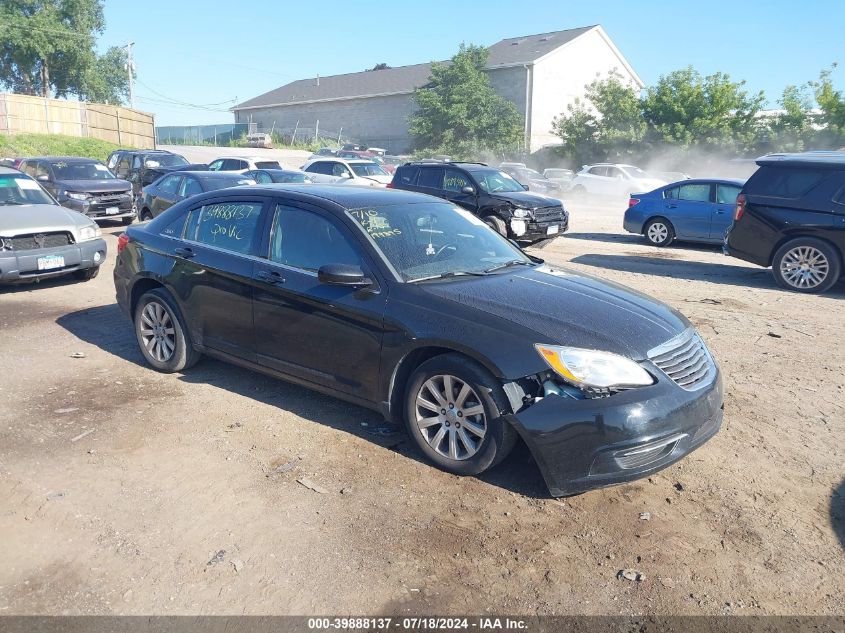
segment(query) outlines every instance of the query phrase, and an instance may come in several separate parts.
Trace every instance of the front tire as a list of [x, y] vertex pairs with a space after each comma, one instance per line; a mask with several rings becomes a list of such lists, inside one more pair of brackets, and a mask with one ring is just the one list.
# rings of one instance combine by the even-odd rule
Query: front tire
[[134, 324], [136, 336], [141, 352], [147, 363], [157, 370], [166, 373], [178, 372], [188, 368], [195, 364], [200, 356], [189, 340], [184, 322], [172, 299], [164, 289], [154, 289], [142, 295], [137, 304], [134, 316]]
[[487, 225], [502, 236], [507, 237], [508, 235], [507, 228], [505, 222], [501, 219], [495, 216], [489, 216], [484, 219], [484, 221]]
[[772, 273], [779, 286], [790, 290], [803, 293], [821, 293], [827, 291], [839, 280], [841, 273], [841, 263], [839, 255], [833, 246], [821, 240], [813, 238], [797, 238], [781, 246], [775, 254], [772, 263]]
[[675, 232], [671, 223], [667, 220], [663, 218], [654, 218], [647, 223], [644, 229], [643, 233], [647, 241], [651, 244], [658, 247], [663, 247], [667, 246], [673, 242], [675, 238]]
[[405, 422], [408, 433], [419, 450], [432, 462], [442, 469], [460, 475], [475, 475], [485, 471], [502, 461], [510, 452], [516, 442], [517, 434], [513, 427], [501, 417], [500, 411], [508, 410], [507, 399], [499, 382], [485, 369], [466, 357], [456, 354], [446, 354], [429, 360], [418, 367], [409, 379], [405, 399]]

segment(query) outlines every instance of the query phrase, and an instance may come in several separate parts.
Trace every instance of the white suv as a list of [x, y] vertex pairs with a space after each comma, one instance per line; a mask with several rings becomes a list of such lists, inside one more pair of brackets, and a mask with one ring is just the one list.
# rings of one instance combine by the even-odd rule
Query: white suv
[[278, 160], [268, 159], [260, 157], [247, 157], [225, 156], [214, 160], [209, 164], [208, 171], [223, 171], [241, 173], [258, 169], [284, 169], [280, 164]]
[[392, 176], [385, 171], [382, 167], [373, 161], [362, 159], [344, 159], [328, 157], [310, 159], [301, 169], [308, 174], [312, 181], [316, 183], [332, 183], [376, 187], [386, 187], [392, 180]]
[[597, 164], [584, 166], [573, 179], [571, 183], [571, 192], [578, 194], [587, 194], [601, 196], [626, 197], [633, 193], [649, 192], [668, 183], [663, 180], [652, 176], [638, 167], [622, 164]]

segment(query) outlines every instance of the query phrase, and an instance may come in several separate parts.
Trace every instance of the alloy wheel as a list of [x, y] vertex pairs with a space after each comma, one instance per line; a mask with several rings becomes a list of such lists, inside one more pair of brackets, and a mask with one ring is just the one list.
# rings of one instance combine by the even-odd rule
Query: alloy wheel
[[826, 255], [818, 249], [812, 246], [798, 246], [785, 253], [780, 264], [780, 272], [784, 280], [791, 286], [798, 289], [813, 289], [823, 283], [829, 274], [830, 264]]
[[668, 228], [663, 222], [654, 222], [648, 227], [647, 234], [650, 241], [656, 244], [662, 243], [667, 239], [669, 234]]
[[173, 355], [176, 347], [176, 334], [172, 316], [166, 307], [155, 301], [150, 301], [144, 308], [140, 316], [140, 321], [138, 325], [141, 339], [144, 347], [149, 356], [159, 362], [163, 363], [169, 361]]
[[467, 383], [453, 375], [435, 375], [424, 382], [417, 393], [415, 401], [415, 421], [424, 439], [432, 449], [442, 456], [458, 461], [469, 459], [478, 452], [486, 435], [488, 426], [483, 404], [474, 389]]

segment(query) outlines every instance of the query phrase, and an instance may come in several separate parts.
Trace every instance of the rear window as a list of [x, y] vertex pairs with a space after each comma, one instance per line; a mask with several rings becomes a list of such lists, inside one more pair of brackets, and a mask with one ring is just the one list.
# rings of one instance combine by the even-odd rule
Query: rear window
[[398, 168], [394, 178], [399, 184], [412, 186], [416, 183], [417, 175], [419, 171], [419, 167], [413, 166], [404, 166]]
[[746, 185], [746, 192], [751, 194], [784, 198], [799, 198], [823, 181], [831, 171], [808, 168], [783, 167], [771, 166], [762, 166], [751, 178]]
[[259, 161], [255, 163], [257, 169], [283, 169], [278, 161]]

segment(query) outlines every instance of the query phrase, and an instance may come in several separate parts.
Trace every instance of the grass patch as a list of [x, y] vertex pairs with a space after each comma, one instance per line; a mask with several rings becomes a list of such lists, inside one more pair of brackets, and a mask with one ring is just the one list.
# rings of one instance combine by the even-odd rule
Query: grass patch
[[0, 157], [60, 156], [77, 156], [93, 158], [105, 162], [109, 154], [120, 146], [109, 142], [93, 138], [40, 134], [15, 134], [11, 135], [0, 135]]

